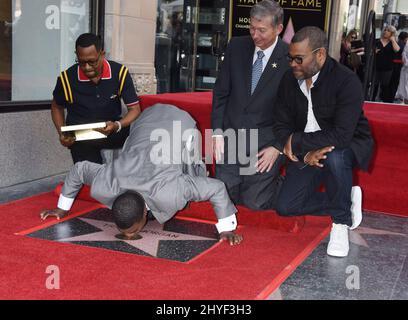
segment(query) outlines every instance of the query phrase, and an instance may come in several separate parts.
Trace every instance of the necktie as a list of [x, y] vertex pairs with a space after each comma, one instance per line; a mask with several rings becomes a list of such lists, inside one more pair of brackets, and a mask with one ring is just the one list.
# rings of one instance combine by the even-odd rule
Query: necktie
[[252, 68], [252, 78], [251, 89], [251, 93], [252, 95], [262, 74], [263, 68], [262, 60], [264, 56], [265, 56], [263, 51], [258, 51], [257, 54], [258, 56]]

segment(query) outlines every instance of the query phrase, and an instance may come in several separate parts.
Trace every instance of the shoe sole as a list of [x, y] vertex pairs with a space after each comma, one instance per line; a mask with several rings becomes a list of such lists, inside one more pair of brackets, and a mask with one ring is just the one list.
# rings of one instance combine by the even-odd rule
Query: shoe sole
[[345, 255], [344, 253], [332, 252], [331, 253], [327, 252], [328, 255], [333, 257], [337, 257], [341, 258], [349, 256], [348, 255], [348, 251]]

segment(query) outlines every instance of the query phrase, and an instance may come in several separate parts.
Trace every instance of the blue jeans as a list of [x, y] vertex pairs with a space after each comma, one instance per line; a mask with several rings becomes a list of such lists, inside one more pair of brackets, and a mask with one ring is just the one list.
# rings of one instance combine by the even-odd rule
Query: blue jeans
[[[334, 223], [341, 224], [352, 225], [351, 214], [351, 193], [353, 172], [352, 171], [355, 164], [355, 157], [353, 151], [349, 148], [343, 149], [335, 149], [331, 152], [327, 153], [327, 159], [320, 162], [325, 166], [323, 168], [313, 167], [309, 166], [302, 168], [296, 163], [290, 162], [287, 168], [285, 179], [278, 197], [276, 209], [279, 214], [285, 216], [316, 215], [327, 215], [331, 216]], [[325, 187], [326, 192], [319, 192], [318, 190], [322, 183]]]

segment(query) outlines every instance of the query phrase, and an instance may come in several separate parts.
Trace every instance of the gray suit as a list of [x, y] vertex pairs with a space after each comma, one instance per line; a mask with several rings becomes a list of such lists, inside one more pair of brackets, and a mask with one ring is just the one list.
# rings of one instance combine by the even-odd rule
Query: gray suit
[[[91, 196], [110, 208], [117, 197], [128, 190], [137, 191], [142, 195], [155, 218], [162, 224], [174, 216], [176, 212], [184, 208], [189, 201], [204, 201], [209, 200], [212, 204], [218, 219], [226, 218], [234, 214], [237, 210], [230, 200], [223, 182], [207, 177], [205, 167], [201, 160], [196, 148], [200, 149], [199, 140], [196, 135], [191, 148], [186, 147], [186, 139], [178, 137], [177, 132], [184, 132], [195, 128], [195, 122], [188, 113], [170, 105], [157, 104], [143, 111], [137, 119], [131, 126], [129, 136], [124, 145], [122, 150], [116, 154], [111, 162], [101, 165], [86, 161], [75, 164], [67, 176], [62, 191], [62, 195], [68, 198], [75, 198], [82, 184], [91, 185]], [[169, 133], [170, 141], [161, 140], [152, 142], [151, 135], [157, 128], [165, 130]], [[169, 147], [169, 142], [172, 147], [158, 153], [158, 146]], [[156, 163], [161, 159], [167, 159], [166, 163]], [[173, 128], [173, 122], [182, 129]]]

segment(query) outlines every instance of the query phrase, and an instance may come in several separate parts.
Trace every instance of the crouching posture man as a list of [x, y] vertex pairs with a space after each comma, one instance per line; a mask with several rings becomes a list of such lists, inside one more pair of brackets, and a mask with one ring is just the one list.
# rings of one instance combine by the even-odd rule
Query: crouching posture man
[[76, 196], [83, 184], [90, 185], [92, 197], [111, 208], [115, 222], [124, 239], [137, 239], [139, 233], [146, 223], [148, 209], [159, 223], [164, 223], [170, 219], [190, 201], [204, 201], [209, 200], [212, 204], [218, 219], [216, 226], [222, 240], [226, 240], [232, 245], [239, 244], [242, 240], [242, 236], [235, 233], [237, 222], [235, 214], [237, 210], [229, 198], [224, 184], [220, 181], [206, 176], [206, 170], [200, 154], [200, 141], [194, 121], [188, 113], [170, 105], [157, 104], [145, 110], [131, 126], [129, 136], [122, 149], [113, 157], [112, 161], [102, 165], [86, 161], [79, 162], [74, 165], [67, 176], [56, 209], [43, 211], [40, 216], [43, 220], [53, 215], [59, 219], [69, 212]]
[[[352, 187], [353, 168], [358, 167], [364, 170], [368, 168], [374, 145], [368, 121], [363, 112], [363, 91], [358, 77], [350, 70], [338, 63], [327, 54], [328, 43], [325, 32], [316, 27], [305, 27], [296, 33], [289, 47], [288, 59], [292, 70], [286, 73], [281, 82], [275, 114], [274, 132], [279, 142], [277, 146], [290, 160], [276, 206], [278, 213], [282, 215], [330, 215], [333, 222], [327, 252], [330, 256], [343, 257], [348, 256], [349, 248], [348, 231], [358, 226], [362, 220], [361, 203], [362, 194], [360, 187]], [[323, 183], [327, 192], [318, 192], [318, 187]]]

